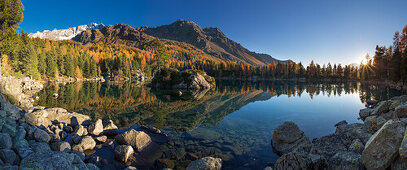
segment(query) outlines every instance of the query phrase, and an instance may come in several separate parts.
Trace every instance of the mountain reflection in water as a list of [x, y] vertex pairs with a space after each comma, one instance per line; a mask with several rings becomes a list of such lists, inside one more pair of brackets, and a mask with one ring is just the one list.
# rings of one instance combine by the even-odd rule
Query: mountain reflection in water
[[[60, 85], [50, 84], [37, 94], [39, 98], [35, 104], [51, 107], [60, 107], [73, 111], [89, 115], [93, 118], [110, 119], [120, 128], [127, 128], [135, 124], [140, 125], [146, 125], [151, 124], [169, 134], [166, 140], [152, 136], [158, 145], [154, 150], [143, 156], [146, 160], [135, 163], [138, 167], [157, 168], [154, 163], [159, 160], [173, 161], [176, 167], [185, 167], [195, 157], [213, 156], [222, 158], [224, 169], [263, 169], [268, 162], [272, 163], [279, 157], [272, 152], [270, 141], [273, 129], [287, 120], [294, 121], [306, 134], [310, 138], [319, 137], [333, 132], [335, 123], [345, 119], [349, 122], [357, 122], [358, 111], [368, 99], [384, 100], [396, 95], [401, 95], [400, 91], [354, 82], [349, 82], [333, 84], [329, 83], [301, 83], [289, 81], [252, 82], [230, 81], [218, 81], [215, 89], [202, 91], [190, 92], [184, 91], [182, 96], [178, 96], [176, 91], [166, 90], [156, 90], [129, 82], [113, 85], [97, 82], [80, 82], [72, 84]], [[53, 97], [53, 93], [59, 93], [58, 99]], [[100, 154], [98, 150], [96, 154], [105, 155], [111, 151]], [[314, 125], [318, 122], [318, 126]]]

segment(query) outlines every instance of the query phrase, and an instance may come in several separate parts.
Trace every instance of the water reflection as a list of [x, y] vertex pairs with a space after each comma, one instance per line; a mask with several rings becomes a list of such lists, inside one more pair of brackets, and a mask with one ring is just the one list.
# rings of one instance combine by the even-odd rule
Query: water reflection
[[[114, 85], [95, 82], [89, 82], [61, 85], [50, 84], [42, 91], [37, 94], [39, 98], [36, 104], [52, 107], [62, 107], [68, 110], [90, 115], [94, 118], [111, 119], [121, 128], [129, 127], [135, 124], [152, 124], [170, 134], [165, 139], [152, 135], [157, 147], [142, 156], [146, 160], [133, 163], [139, 167], [159, 169], [159, 162], [171, 162], [175, 169], [182, 169], [197, 157], [211, 156], [223, 158], [224, 169], [263, 169], [268, 162], [272, 163], [279, 157], [272, 152], [270, 144], [273, 129], [287, 120], [295, 121], [310, 139], [331, 133], [335, 130], [333, 125], [342, 120], [350, 122], [357, 122], [358, 111], [368, 99], [388, 99], [395, 95], [401, 95], [400, 91], [354, 82], [339, 83], [335, 84], [321, 82], [307, 83], [286, 82], [282, 81], [264, 82], [219, 81], [215, 90], [184, 92], [181, 97], [174, 91], [155, 90], [145, 86], [128, 83]], [[111, 149], [102, 148], [95, 153], [102, 156], [112, 154]], [[59, 93], [58, 99], [53, 97], [53, 93]]]

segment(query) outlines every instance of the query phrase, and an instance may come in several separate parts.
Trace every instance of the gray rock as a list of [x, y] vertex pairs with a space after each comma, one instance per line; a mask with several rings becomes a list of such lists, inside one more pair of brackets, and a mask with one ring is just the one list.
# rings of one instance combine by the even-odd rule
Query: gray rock
[[32, 150], [31, 148], [20, 148], [16, 150], [17, 154], [23, 159], [34, 152]]
[[51, 151], [51, 150], [50, 146], [47, 143], [43, 142], [36, 142], [32, 144], [31, 145], [31, 149], [35, 152], [47, 152]]
[[385, 100], [387, 101], [382, 101], [377, 104], [377, 106], [376, 106], [371, 114], [371, 115], [378, 116], [379, 116], [385, 113], [389, 112], [389, 109], [392, 103], [390, 100]]
[[75, 146], [79, 146], [83, 151], [89, 150], [93, 150], [95, 148], [96, 144], [96, 143], [92, 137], [90, 136], [86, 136], [82, 138], [81, 142], [77, 145]]
[[74, 166], [72, 162], [74, 159], [71, 155], [65, 152], [55, 152], [49, 151], [51, 152], [36, 152], [28, 156], [21, 161], [20, 168], [22, 169], [26, 168], [27, 169], [55, 169], [74, 170]]
[[34, 132], [34, 138], [39, 142], [44, 142], [48, 143], [49, 142], [51, 138], [48, 133], [41, 129], [37, 128], [36, 129]]
[[187, 167], [186, 169], [189, 170], [220, 170], [222, 166], [222, 160], [219, 158], [208, 157], [204, 157], [204, 158], [199, 159], [191, 162]]
[[29, 148], [29, 143], [24, 139], [14, 142], [13, 147], [13, 149], [17, 150], [23, 148]]
[[335, 132], [336, 135], [342, 136], [342, 138], [344, 142], [346, 145], [350, 145], [355, 139], [358, 139], [365, 143], [369, 140], [371, 136], [368, 132], [364, 126], [364, 124], [358, 123], [352, 123], [354, 124], [350, 124], [338, 126]]
[[366, 109], [361, 109], [359, 113], [360, 118], [363, 120], [367, 117], [371, 115], [371, 114], [374, 110], [370, 108], [364, 108]]
[[357, 153], [353, 152], [338, 152], [330, 159], [329, 160], [328, 165], [329, 163], [329, 168], [327, 169], [346, 169], [359, 170], [357, 169], [363, 170], [364, 168], [363, 163], [362, 165], [361, 155]]
[[378, 130], [377, 123], [377, 121], [376, 116], [371, 116], [367, 117], [364, 121], [364, 124], [365, 128], [368, 132], [373, 134], [374, 133]]
[[407, 103], [404, 103], [400, 105], [395, 108], [395, 111], [398, 117], [401, 118], [407, 118]]
[[276, 161], [274, 166], [275, 170], [285, 170], [290, 169], [294, 170], [305, 169], [312, 169], [312, 167], [313, 167], [311, 158], [308, 157], [296, 152], [292, 152], [285, 154], [282, 156]]
[[71, 139], [71, 142], [74, 144], [78, 144], [81, 140], [82, 139], [78, 134], [74, 134]]
[[399, 148], [399, 154], [402, 160], [403, 159], [407, 159], [407, 129], [404, 134], [404, 136], [402, 140], [401, 144]]
[[88, 127], [88, 133], [92, 135], [98, 136], [99, 134], [103, 132], [103, 124], [101, 119], [98, 119], [96, 122]]
[[57, 141], [59, 142], [55, 142], [51, 144], [51, 149], [55, 151], [70, 151], [71, 149], [71, 147], [69, 143], [67, 142], [61, 141]]
[[12, 140], [9, 134], [5, 133], [0, 133], [0, 149], [10, 149], [12, 146]]
[[395, 161], [391, 164], [391, 170], [406, 170], [407, 168], [407, 159], [404, 158], [404, 159], [400, 157], [397, 157]]
[[16, 165], [7, 165], [2, 167], [1, 166], [2, 170], [19, 170], [19, 167]]
[[23, 126], [19, 126], [18, 128], [17, 126], [17, 132], [14, 138], [13, 139], [14, 141], [18, 141], [24, 139], [25, 139], [26, 133], [26, 132]]
[[404, 135], [405, 129], [405, 125], [400, 121], [390, 120], [384, 124], [383, 127], [378, 130], [369, 140], [366, 144], [364, 149], [362, 153], [362, 157], [363, 163], [367, 169], [385, 169], [390, 166], [390, 164], [394, 161], [398, 154], [398, 151]]
[[114, 151], [114, 156], [116, 160], [126, 163], [128, 159], [134, 152], [133, 148], [129, 145], [119, 145], [121, 146], [117, 146]]
[[91, 163], [87, 163], [86, 166], [88, 170], [99, 170], [99, 168], [95, 165]]
[[329, 158], [333, 156], [337, 153], [341, 151], [347, 151], [347, 147], [345, 143], [344, 139], [341, 135], [335, 134], [330, 134], [332, 135], [325, 136], [318, 138], [313, 139], [312, 143], [313, 143], [310, 153], [315, 154], [323, 156], [328, 159]]
[[15, 126], [7, 124], [4, 124], [2, 130], [3, 133], [7, 133], [12, 137], [14, 137], [16, 135], [17, 131]]
[[311, 143], [309, 139], [305, 136], [304, 132], [300, 130], [296, 124], [292, 122], [285, 122], [285, 123], [279, 126], [275, 129], [274, 130], [273, 136], [271, 142], [272, 148], [273, 146], [273, 151], [280, 155], [294, 151], [308, 153], [311, 147]]
[[5, 164], [15, 165], [19, 163], [19, 161], [20, 161], [18, 156], [17, 155], [13, 150], [9, 149], [1, 149], [0, 152], [0, 157]]
[[359, 139], [355, 139], [352, 143], [349, 148], [349, 150], [359, 154], [361, 154], [364, 149], [364, 145]]
[[142, 131], [137, 131], [133, 129], [131, 129], [122, 134], [116, 136], [115, 139], [119, 144], [124, 145], [130, 145], [134, 148], [139, 152], [150, 144], [152, 141], [149, 135]]

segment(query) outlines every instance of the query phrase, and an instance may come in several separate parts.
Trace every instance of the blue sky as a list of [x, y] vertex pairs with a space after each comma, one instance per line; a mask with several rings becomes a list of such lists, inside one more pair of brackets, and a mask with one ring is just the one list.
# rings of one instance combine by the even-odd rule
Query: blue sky
[[297, 62], [302, 62], [307, 64], [312, 60], [322, 64], [329, 62], [347, 64], [358, 62], [368, 53], [373, 56], [375, 45], [391, 45], [394, 32], [403, 28], [407, 23], [407, 0], [401, 0], [256, 0], [139, 0], [100, 0], [96, 1], [84, 0], [57, 1], [53, 0], [22, 0], [25, 7], [24, 20], [20, 28], [28, 32], [66, 28], [95, 22], [110, 25], [122, 23], [136, 27], [146, 25], [150, 27], [154, 27], [171, 23], [178, 19], [183, 19], [193, 21], [202, 27], [218, 27], [231, 39], [254, 51], [269, 54], [279, 59], [291, 59]]

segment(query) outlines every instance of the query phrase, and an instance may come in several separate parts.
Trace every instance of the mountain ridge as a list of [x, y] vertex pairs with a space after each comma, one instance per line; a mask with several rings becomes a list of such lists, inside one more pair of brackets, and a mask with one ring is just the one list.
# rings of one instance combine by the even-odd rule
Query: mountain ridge
[[178, 20], [173, 23], [152, 28], [145, 26], [134, 28], [125, 24], [107, 25], [92, 23], [87, 25], [83, 25], [66, 29], [62, 29], [50, 31], [46, 30], [42, 32], [33, 33], [29, 33], [29, 37], [56, 40], [71, 40], [79, 42], [83, 44], [95, 43], [118, 44], [122, 44], [142, 49], [151, 44], [152, 41], [157, 38], [186, 43], [192, 45], [218, 60], [229, 62], [244, 63], [257, 66], [267, 65], [273, 62], [287, 63], [290, 60], [278, 60], [267, 54], [256, 53], [245, 48], [240, 44], [230, 39], [217, 27], [210, 27], [202, 28], [192, 21]]

